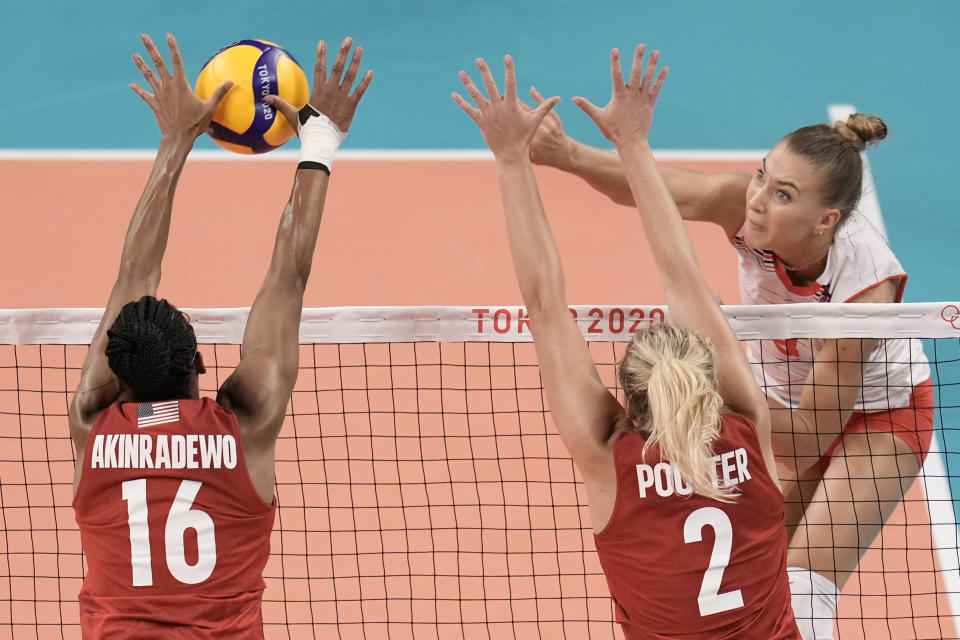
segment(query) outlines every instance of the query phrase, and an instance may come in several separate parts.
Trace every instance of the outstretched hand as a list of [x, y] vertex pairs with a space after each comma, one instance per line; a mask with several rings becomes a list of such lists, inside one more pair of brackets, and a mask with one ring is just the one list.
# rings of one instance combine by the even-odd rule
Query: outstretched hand
[[[573, 154], [574, 141], [566, 135], [560, 118], [556, 110], [551, 109], [544, 118], [534, 134], [529, 151], [531, 161], [535, 164], [544, 165], [559, 168], [563, 168], [568, 165]], [[530, 88], [530, 94], [538, 106], [546, 101], [536, 88]], [[524, 108], [532, 111], [533, 107], [523, 103]]]
[[659, 51], [653, 51], [644, 66], [643, 60], [645, 45], [640, 43], [635, 51], [628, 84], [624, 82], [618, 49], [614, 48], [611, 52], [611, 74], [613, 86], [611, 99], [605, 107], [598, 107], [582, 97], [573, 97], [573, 102], [590, 116], [606, 138], [618, 147], [636, 141], [646, 141], [651, 124], [656, 101], [668, 71], [666, 67], [662, 67], [654, 82], [654, 74], [659, 58]]
[[154, 112], [162, 135], [166, 136], [184, 133], [188, 135], [191, 142], [206, 131], [221, 101], [231, 87], [233, 82], [228, 81], [219, 85], [208, 99], [202, 100], [195, 95], [186, 77], [182, 58], [174, 36], [170, 33], [166, 36], [174, 71], [170, 74], [163, 57], [149, 36], [144, 33], [141, 38], [156, 70], [152, 69], [139, 54], [133, 54], [133, 60], [152, 89], [152, 93], [133, 82], [130, 86], [134, 92], [143, 99]]
[[[312, 90], [308, 103], [316, 111], [326, 116], [345, 134], [348, 130], [354, 117], [357, 106], [373, 78], [372, 69], [366, 72], [351, 95], [351, 89], [356, 78], [363, 55], [363, 48], [357, 46], [347, 68], [347, 58], [353, 43], [353, 39], [347, 36], [342, 43], [328, 76], [326, 58], [327, 46], [325, 41], [320, 41], [317, 47]], [[264, 101], [279, 110], [299, 134], [298, 109], [275, 94], [264, 97]]]
[[473, 106], [455, 91], [452, 95], [453, 100], [477, 123], [488, 146], [498, 160], [512, 161], [529, 156], [530, 143], [541, 123], [560, 98], [553, 97], [543, 101], [534, 110], [518, 100], [516, 74], [512, 58], [508, 55], [504, 57], [505, 71], [505, 93], [501, 95], [489, 68], [483, 59], [477, 59], [476, 64], [481, 73], [487, 94], [486, 98], [465, 71], [461, 71], [459, 76], [470, 96], [477, 106]]

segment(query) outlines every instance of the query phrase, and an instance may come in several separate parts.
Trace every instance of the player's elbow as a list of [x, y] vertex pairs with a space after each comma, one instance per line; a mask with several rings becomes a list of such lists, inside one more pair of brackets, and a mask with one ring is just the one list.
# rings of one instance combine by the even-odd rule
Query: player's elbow
[[531, 316], [540, 316], [554, 312], [559, 308], [566, 310], [566, 304], [563, 278], [562, 274], [547, 274], [520, 287], [525, 306]]
[[292, 277], [291, 285], [294, 291], [303, 294], [306, 288], [311, 272], [311, 264], [308, 260], [306, 263], [298, 263], [295, 267]]
[[672, 304], [678, 307], [684, 305], [701, 310], [700, 315], [713, 314], [716, 324], [728, 322], [720, 311], [716, 298], [706, 282], [695, 261], [680, 258], [670, 265], [663, 268], [657, 268], [661, 278], [661, 286], [667, 300], [675, 300]]
[[68, 421], [72, 433], [85, 425], [91, 424], [93, 418], [98, 412], [104, 408], [101, 403], [96, 402], [95, 394], [78, 390], [71, 399], [68, 409]]
[[302, 297], [305, 291], [309, 276], [310, 271], [309, 267], [302, 269], [298, 267], [286, 268], [275, 264], [268, 274], [264, 282], [263, 289], [267, 289], [284, 293], [289, 295]]
[[548, 296], [537, 297], [529, 301], [525, 301], [528, 314], [532, 325], [541, 327], [547, 324], [559, 321], [563, 321], [569, 317], [570, 312], [564, 296], [546, 295]]
[[635, 206], [635, 200], [632, 193], [629, 188], [627, 189], [620, 189], [610, 190], [606, 192], [607, 197], [615, 204], [622, 206], [633, 207]]
[[118, 274], [117, 285], [133, 283], [139, 285], [143, 285], [147, 290], [156, 291], [161, 278], [161, 268], [159, 264], [153, 265], [149, 265], [145, 264], [140, 260], [124, 258], [121, 262]]

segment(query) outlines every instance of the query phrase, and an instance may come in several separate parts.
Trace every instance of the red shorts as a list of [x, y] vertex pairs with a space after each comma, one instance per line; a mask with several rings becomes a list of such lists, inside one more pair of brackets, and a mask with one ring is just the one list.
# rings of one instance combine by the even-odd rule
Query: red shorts
[[843, 439], [851, 434], [868, 431], [890, 433], [907, 443], [916, 454], [921, 466], [930, 447], [933, 431], [934, 408], [935, 404], [932, 382], [928, 379], [916, 386], [910, 396], [910, 406], [886, 411], [867, 412], [857, 411], [853, 412], [844, 429], [813, 468], [821, 473], [825, 470], [832, 456], [833, 451], [839, 446]]

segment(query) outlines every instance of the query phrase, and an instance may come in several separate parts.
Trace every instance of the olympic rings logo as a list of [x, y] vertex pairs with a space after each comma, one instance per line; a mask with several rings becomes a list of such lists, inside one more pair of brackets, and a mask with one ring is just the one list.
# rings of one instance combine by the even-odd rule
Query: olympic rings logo
[[960, 309], [955, 305], [950, 304], [944, 307], [941, 311], [941, 315], [942, 319], [950, 324], [955, 329], [960, 330]]

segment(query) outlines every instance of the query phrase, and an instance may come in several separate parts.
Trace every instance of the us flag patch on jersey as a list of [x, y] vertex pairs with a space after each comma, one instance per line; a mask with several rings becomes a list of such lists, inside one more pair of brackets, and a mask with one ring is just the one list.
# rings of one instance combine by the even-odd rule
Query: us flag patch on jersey
[[153, 426], [166, 423], [177, 422], [179, 419], [179, 405], [177, 400], [154, 403], [142, 403], [137, 405], [137, 424], [138, 428]]

